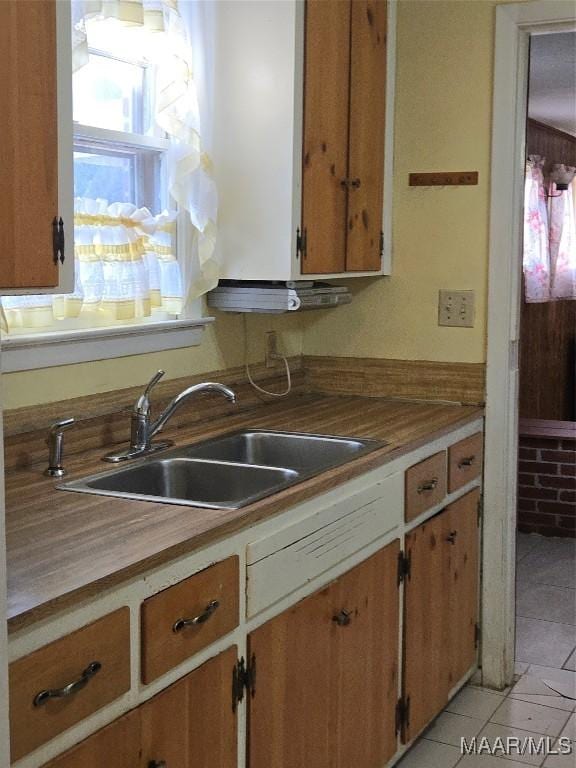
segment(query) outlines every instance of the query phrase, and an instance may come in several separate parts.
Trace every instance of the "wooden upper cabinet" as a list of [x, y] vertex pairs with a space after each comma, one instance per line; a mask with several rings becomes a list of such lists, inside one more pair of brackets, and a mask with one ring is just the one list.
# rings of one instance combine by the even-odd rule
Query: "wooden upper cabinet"
[[311, 274], [380, 271], [382, 264], [382, 226], [384, 171], [384, 146], [386, 107], [386, 49], [387, 5], [386, 0], [307, 0], [305, 29], [304, 124], [302, 197], [302, 231], [305, 235], [305, 246], [302, 250], [302, 273]]
[[254, 695], [249, 700], [249, 768], [351, 768], [374, 768], [385, 764], [396, 751], [395, 718], [398, 678], [398, 597], [397, 576], [398, 542], [394, 542], [322, 589], [255, 630], [249, 637], [249, 648], [255, 659], [256, 679]]
[[351, 36], [349, 176], [353, 183], [360, 180], [360, 186], [350, 186], [348, 198], [346, 271], [377, 271], [381, 268], [382, 250], [384, 167], [385, 120], [386, 116], [387, 3], [382, 0], [352, 0]]
[[345, 225], [347, 198], [345, 186], [348, 170], [348, 136], [351, 3], [320, 0], [309, 0], [306, 4], [304, 99], [303, 186], [302, 211], [303, 230], [306, 234], [306, 246], [303, 256], [303, 271], [309, 273], [323, 273], [344, 272], [346, 268], [346, 236]]
[[[60, 217], [65, 218], [65, 234], [69, 234], [68, 251], [72, 253], [72, 163], [71, 70], [67, 73], [69, 89], [62, 83], [67, 74], [61, 70], [67, 55], [62, 49], [62, 39], [70, 40], [70, 27], [58, 30], [59, 24], [71, 24], [69, 3], [46, 0], [39, 2], [23, 2], [19, 0], [4, 0], [0, 5], [0, 70], [2, 74], [2, 108], [0, 112], [0, 254], [0, 289], [39, 289], [59, 286], [60, 268], [54, 257], [54, 225], [58, 230]], [[70, 124], [62, 136], [59, 125], [68, 118]], [[68, 179], [60, 179], [63, 167], [68, 167]], [[69, 151], [69, 157], [58, 157], [60, 153]], [[67, 104], [62, 104], [65, 93]]]

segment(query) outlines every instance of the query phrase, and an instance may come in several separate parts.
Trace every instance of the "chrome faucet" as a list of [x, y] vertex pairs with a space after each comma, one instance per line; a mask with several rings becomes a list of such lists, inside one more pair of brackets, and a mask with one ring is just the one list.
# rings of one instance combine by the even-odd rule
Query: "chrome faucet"
[[120, 452], [108, 454], [103, 457], [104, 461], [115, 463], [144, 456], [171, 446], [171, 441], [152, 442], [154, 437], [165, 425], [179, 407], [193, 395], [208, 392], [216, 392], [221, 394], [232, 403], [236, 403], [236, 396], [233, 390], [219, 383], [210, 382], [193, 385], [187, 388], [177, 395], [155, 421], [151, 422], [150, 392], [164, 375], [164, 370], [159, 370], [152, 378], [134, 405], [131, 417], [131, 439], [129, 448]]

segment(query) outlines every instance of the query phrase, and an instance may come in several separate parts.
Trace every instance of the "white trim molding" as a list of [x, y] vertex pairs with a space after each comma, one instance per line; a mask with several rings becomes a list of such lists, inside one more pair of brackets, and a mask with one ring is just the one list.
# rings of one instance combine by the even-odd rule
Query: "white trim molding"
[[534, 2], [499, 5], [496, 11], [491, 180], [486, 429], [482, 619], [482, 678], [485, 685], [501, 689], [512, 682], [514, 667], [515, 603], [515, 556], [518, 420], [518, 356], [522, 259], [522, 225], [526, 114], [530, 35], [576, 29], [576, 7], [572, 0], [538, 0]]
[[200, 345], [204, 328], [215, 320], [212, 316], [198, 319], [185, 319], [148, 323], [137, 326], [121, 326], [69, 331], [62, 331], [7, 337], [2, 340], [2, 373], [28, 370], [135, 355]]

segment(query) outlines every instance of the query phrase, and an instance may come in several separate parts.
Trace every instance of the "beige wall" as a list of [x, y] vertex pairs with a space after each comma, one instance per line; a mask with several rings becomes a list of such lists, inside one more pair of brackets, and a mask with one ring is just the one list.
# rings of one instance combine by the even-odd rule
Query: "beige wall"
[[[249, 316], [250, 360], [262, 359], [265, 329], [276, 328], [281, 334], [281, 344], [288, 354], [375, 356], [396, 359], [484, 362], [485, 348], [492, 67], [495, 1], [489, 0], [399, 0], [398, 29], [393, 226], [394, 272], [392, 278], [351, 280], [355, 300], [349, 307], [276, 318]], [[201, 347], [8, 375], [4, 376], [4, 407], [10, 408], [143, 383], [156, 368], [163, 367], [171, 378], [242, 364], [243, 351], [242, 321], [235, 315], [219, 315], [216, 325], [209, 328]], [[437, 324], [437, 294], [440, 287], [476, 290], [476, 323], [474, 329], [440, 328]], [[423, 189], [407, 187], [408, 172], [428, 170], [478, 170], [481, 178], [478, 187]]]
[[[338, 310], [311, 314], [306, 318], [304, 348], [305, 354], [359, 356], [442, 361], [484, 362], [485, 356], [492, 68], [495, 3], [490, 0], [400, 0], [398, 8], [393, 231], [393, 275], [389, 278], [356, 281], [353, 305]], [[438, 289], [473, 289], [476, 293], [476, 323], [473, 329], [437, 327]], [[409, 171], [479, 170], [479, 186], [455, 188], [408, 188]]]
[[[196, 347], [73, 365], [7, 374], [2, 375], [3, 393], [3, 407], [7, 409], [48, 402], [127, 387], [146, 382], [157, 369], [164, 368], [167, 378], [174, 378], [242, 365], [244, 361], [244, 330], [242, 317], [234, 314], [217, 313], [217, 322], [207, 327], [202, 345]], [[264, 359], [265, 332], [271, 329], [278, 330], [281, 351], [290, 356], [302, 354], [302, 315], [273, 317], [265, 316], [250, 316], [246, 319], [248, 331], [248, 358], [251, 362]]]

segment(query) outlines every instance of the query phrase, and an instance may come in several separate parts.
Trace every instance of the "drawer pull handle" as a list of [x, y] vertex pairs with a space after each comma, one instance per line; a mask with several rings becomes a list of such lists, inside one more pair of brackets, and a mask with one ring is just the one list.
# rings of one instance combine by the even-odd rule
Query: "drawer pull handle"
[[417, 493], [420, 494], [427, 492], [433, 491], [437, 486], [439, 481], [437, 477], [435, 477], [430, 480], [419, 485], [417, 489]]
[[186, 627], [195, 626], [205, 623], [214, 613], [220, 605], [219, 601], [213, 599], [198, 616], [188, 619], [184, 618], [180, 618], [173, 624], [173, 632], [177, 633]]
[[339, 626], [348, 626], [351, 622], [351, 616], [350, 611], [343, 609], [334, 615], [332, 620]]
[[167, 763], [163, 760], [159, 761], [153, 760], [148, 763], [148, 768], [167, 768]]
[[446, 538], [446, 541], [453, 545], [454, 545], [456, 540], [457, 534], [457, 532], [458, 531], [454, 530], [450, 532]]
[[475, 462], [476, 461], [476, 457], [477, 456], [473, 455], [471, 456], [462, 458], [458, 463], [458, 468], [461, 469], [472, 466]]
[[102, 665], [99, 661], [94, 661], [82, 672], [80, 678], [59, 689], [49, 689], [39, 692], [34, 698], [33, 703], [35, 707], [39, 707], [46, 703], [49, 699], [58, 699], [65, 698], [74, 694], [84, 688], [91, 679], [100, 671]]

